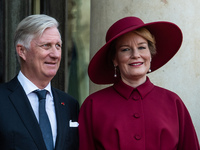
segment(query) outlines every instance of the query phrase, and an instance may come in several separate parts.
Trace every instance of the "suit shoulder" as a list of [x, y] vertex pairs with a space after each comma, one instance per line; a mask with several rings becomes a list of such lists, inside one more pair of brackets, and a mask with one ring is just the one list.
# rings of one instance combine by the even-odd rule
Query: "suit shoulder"
[[4, 83], [1, 83], [0, 86], [0, 91], [3, 92], [5, 90], [9, 90], [7, 89], [12, 90], [14, 91], [18, 86], [19, 88], [20, 84], [17, 78], [17, 76], [15, 77], [9, 81]]
[[0, 93], [3, 93], [6, 94], [3, 92], [8, 91], [9, 83], [10, 82], [5, 82], [7, 83], [1, 83], [0, 86]]
[[7, 84], [8, 83], [1, 83], [0, 85], [0, 89], [5, 89]]

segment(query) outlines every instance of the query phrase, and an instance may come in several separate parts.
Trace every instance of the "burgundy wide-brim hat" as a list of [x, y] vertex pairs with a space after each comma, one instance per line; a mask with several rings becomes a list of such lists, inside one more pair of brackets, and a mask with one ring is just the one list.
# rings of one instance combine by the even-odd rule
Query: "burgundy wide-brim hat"
[[114, 66], [112, 62], [112, 60], [108, 60], [108, 55], [110, 50], [110, 45], [115, 39], [124, 34], [139, 28], [144, 27], [149, 30], [151, 34], [155, 37], [156, 43], [156, 50], [157, 52], [155, 56], [153, 56], [151, 63], [151, 70], [152, 72], [158, 69], [164, 65], [176, 54], [180, 47], [182, 42], [182, 37], [183, 39], [182, 33], [179, 27], [175, 24], [170, 22], [162, 21], [148, 23], [144, 23], [140, 18], [134, 17], [130, 16], [132, 17], [126, 17], [119, 20], [112, 25], [108, 30], [106, 36], [106, 44], [94, 55], [89, 64], [88, 70], [88, 74], [92, 82], [96, 83], [97, 84], [110, 84], [116, 82], [120, 77], [118, 74], [118, 78], [114, 77]]

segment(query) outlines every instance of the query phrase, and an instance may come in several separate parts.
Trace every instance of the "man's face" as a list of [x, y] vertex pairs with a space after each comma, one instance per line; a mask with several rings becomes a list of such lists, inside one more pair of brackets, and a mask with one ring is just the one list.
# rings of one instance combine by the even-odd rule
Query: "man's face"
[[23, 62], [24, 62], [21, 69], [24, 75], [30, 80], [34, 83], [36, 83], [44, 81], [50, 81], [56, 74], [59, 68], [61, 59], [61, 49], [62, 43], [60, 35], [58, 30], [55, 26], [51, 28], [47, 28], [43, 33], [41, 37], [36, 38], [31, 41], [30, 45], [30, 49], [26, 51], [23, 58]]

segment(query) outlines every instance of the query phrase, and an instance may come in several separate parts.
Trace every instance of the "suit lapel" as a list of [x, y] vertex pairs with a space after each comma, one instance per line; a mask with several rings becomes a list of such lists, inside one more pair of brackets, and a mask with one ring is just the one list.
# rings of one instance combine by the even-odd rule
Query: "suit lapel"
[[42, 134], [40, 130], [40, 128], [37, 120], [31, 106], [29, 101], [24, 91], [17, 78], [15, 77], [10, 83], [9, 89], [13, 91], [13, 92], [9, 97], [11, 101], [19, 115], [21, 119], [28, 131], [32, 137], [34, 141], [38, 148], [39, 149], [46, 150], [45, 145], [43, 141]]
[[56, 113], [57, 125], [57, 136], [55, 149], [59, 150], [59, 149], [64, 146], [62, 145], [67, 143], [66, 138], [69, 138], [69, 134], [68, 136], [69, 130], [68, 132], [69, 128], [69, 115], [70, 113], [68, 108], [66, 107], [68, 107], [65, 102], [67, 100], [63, 100], [62, 102], [62, 97], [60, 97], [56, 91], [52, 88], [52, 90], [54, 98], [55, 109]]

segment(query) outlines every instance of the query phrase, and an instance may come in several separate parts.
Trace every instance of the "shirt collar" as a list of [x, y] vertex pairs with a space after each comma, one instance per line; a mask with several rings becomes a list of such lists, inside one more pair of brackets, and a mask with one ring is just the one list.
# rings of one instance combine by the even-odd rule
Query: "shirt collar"
[[[27, 95], [34, 91], [34, 90], [38, 90], [39, 88], [34, 84], [27, 78], [26, 78], [22, 72], [20, 71], [17, 77], [24, 90], [26, 94]], [[52, 96], [51, 85], [50, 81], [49, 84], [43, 89], [45, 89], [49, 92], [50, 96]]]
[[118, 82], [114, 84], [114, 89], [122, 96], [127, 99], [129, 99], [129, 98], [134, 90], [137, 90], [141, 96], [141, 97], [143, 100], [145, 96], [152, 90], [154, 86], [151, 82], [147, 76], [146, 82], [145, 80], [145, 83], [144, 83], [136, 88], [134, 88], [126, 84], [121, 80]]

